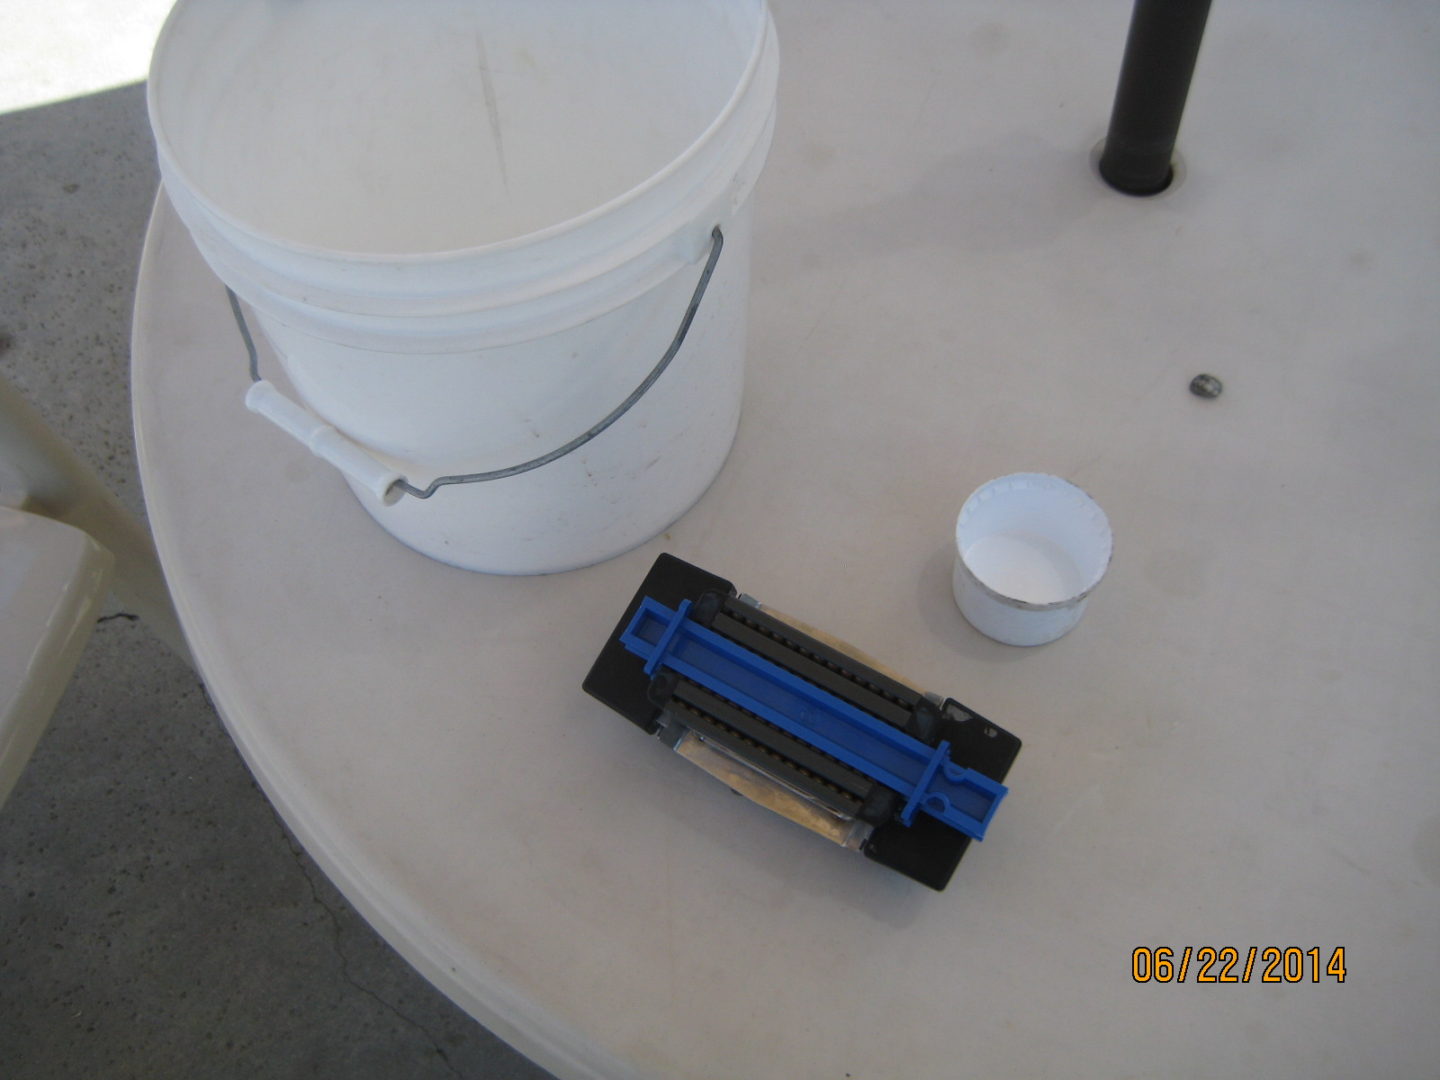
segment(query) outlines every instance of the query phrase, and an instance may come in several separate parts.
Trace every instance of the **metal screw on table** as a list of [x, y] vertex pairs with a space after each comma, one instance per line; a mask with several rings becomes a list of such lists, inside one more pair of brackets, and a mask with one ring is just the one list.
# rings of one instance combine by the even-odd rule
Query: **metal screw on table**
[[1196, 396], [1208, 399], [1217, 398], [1223, 391], [1223, 384], [1218, 377], [1204, 373], [1194, 376], [1190, 384], [1190, 392]]

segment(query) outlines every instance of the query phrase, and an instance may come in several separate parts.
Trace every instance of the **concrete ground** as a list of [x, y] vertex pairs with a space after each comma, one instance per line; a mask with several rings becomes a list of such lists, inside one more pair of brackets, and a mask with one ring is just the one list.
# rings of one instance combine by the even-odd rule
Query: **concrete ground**
[[[243, 766], [196, 676], [136, 620], [111, 604], [101, 620], [67, 693], [20, 782], [0, 812], [0, 1075], [9, 1080], [52, 1078], [451, 1077], [539, 1080], [547, 1076], [457, 1009], [399, 958], [345, 902], [287, 832]], [[7, 12], [0, 61], [0, 374], [11, 380], [137, 514], [144, 514], [130, 423], [127, 365], [135, 272], [157, 179], [141, 84], [76, 94], [77, 76], [140, 71], [164, 4], [148, 0], [118, 14], [83, 0]]]

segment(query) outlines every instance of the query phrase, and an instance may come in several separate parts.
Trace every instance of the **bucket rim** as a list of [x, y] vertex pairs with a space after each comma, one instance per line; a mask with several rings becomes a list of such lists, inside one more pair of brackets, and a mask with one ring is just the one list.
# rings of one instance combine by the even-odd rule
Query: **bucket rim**
[[416, 266], [458, 262], [519, 251], [584, 228], [640, 201], [685, 168], [709, 146], [739, 111], [757, 77], [776, 32], [768, 0], [749, 0], [758, 15], [758, 28], [747, 60], [726, 103], [685, 149], [637, 185], [587, 211], [536, 230], [484, 244], [426, 252], [387, 253], [323, 247], [281, 237], [257, 227], [220, 206], [194, 183], [192, 175], [179, 164], [179, 159], [159, 117], [158, 97], [165, 85], [159, 69], [167, 45], [183, 12], [202, 0], [177, 0], [162, 26], [153, 51], [146, 81], [147, 111], [157, 152], [164, 168], [184, 180], [187, 195], [219, 221], [266, 245], [300, 256], [323, 261], [340, 261], [377, 266]]
[[[1089, 492], [1065, 477], [1049, 473], [1029, 471], [1012, 473], [992, 478], [979, 486], [966, 498], [956, 518], [954, 532], [957, 566], [963, 569], [965, 578], [991, 599], [1010, 609], [1030, 613], [1056, 612], [1079, 606], [1085, 602], [1106, 577], [1114, 559], [1114, 532], [1105, 511]], [[1035, 602], [1008, 595], [979, 576], [966, 557], [960, 534], [961, 529], [980, 499], [999, 489], [1001, 485], [1022, 485], [1067, 490], [1080, 496], [1086, 509], [1093, 512], [1094, 518], [1103, 530], [1105, 555], [1099, 569], [1087, 577], [1085, 586], [1073, 594], [1054, 601]]]

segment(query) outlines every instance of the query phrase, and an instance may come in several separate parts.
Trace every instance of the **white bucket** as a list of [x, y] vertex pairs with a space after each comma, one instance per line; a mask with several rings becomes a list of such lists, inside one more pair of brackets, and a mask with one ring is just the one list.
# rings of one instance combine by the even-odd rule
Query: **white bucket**
[[[258, 381], [246, 401], [341, 468], [358, 499], [383, 527], [416, 550], [461, 567], [503, 573], [548, 573], [604, 560], [656, 535], [694, 503], [720, 470], [739, 422], [750, 245], [750, 193], [770, 147], [779, 50], [765, 0], [304, 0], [179, 0], [156, 43], [148, 100], [165, 190], [210, 267], [248, 305], [305, 408]], [[436, 478], [490, 474], [582, 443], [543, 465], [481, 482], [454, 483], [417, 498]], [[684, 327], [683, 344], [650, 387], [600, 433], [582, 438], [634, 396]], [[239, 336], [232, 356], [206, 362], [244, 364]]]
[[979, 487], [964, 503], [957, 520], [953, 589], [961, 612], [976, 629], [1002, 643], [1024, 647], [1048, 643], [1067, 633], [1079, 622], [1089, 598], [1106, 573], [1112, 556], [1113, 538], [1105, 513], [1087, 493], [1064, 479], [1044, 474], [1024, 473], [997, 478]]

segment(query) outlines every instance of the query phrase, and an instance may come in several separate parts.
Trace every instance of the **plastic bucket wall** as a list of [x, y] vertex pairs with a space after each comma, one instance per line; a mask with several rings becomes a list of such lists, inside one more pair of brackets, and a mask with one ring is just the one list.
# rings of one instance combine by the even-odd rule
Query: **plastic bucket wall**
[[770, 145], [778, 55], [764, 0], [590, 2], [313, 0], [301, 5], [229, 0], [180, 0], [158, 42], [148, 90], [165, 189], [211, 268], [246, 302], [304, 405], [421, 488], [436, 476], [508, 467], [551, 450], [590, 428], [628, 395], [662, 356], [680, 324], [718, 224], [725, 245], [683, 347], [660, 379], [614, 426], [566, 457], [520, 475], [387, 502], [352, 482], [365, 508], [394, 535], [426, 554], [469, 568], [510, 573], [549, 572], [598, 561], [645, 541], [684, 512], [718, 473], [736, 430], [743, 373], [750, 230], [749, 196]]

